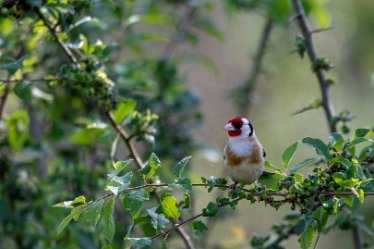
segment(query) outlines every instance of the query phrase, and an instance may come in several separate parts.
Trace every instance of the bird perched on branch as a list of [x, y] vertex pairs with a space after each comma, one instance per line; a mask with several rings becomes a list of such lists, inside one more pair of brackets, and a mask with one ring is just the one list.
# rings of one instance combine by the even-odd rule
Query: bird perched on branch
[[261, 176], [263, 169], [266, 155], [264, 150], [257, 138], [255, 134], [253, 125], [246, 118], [238, 117], [230, 118], [224, 128], [228, 131], [229, 140], [224, 149], [224, 167], [230, 177], [235, 182], [231, 187], [235, 189], [238, 183], [245, 184], [251, 184], [257, 180]]

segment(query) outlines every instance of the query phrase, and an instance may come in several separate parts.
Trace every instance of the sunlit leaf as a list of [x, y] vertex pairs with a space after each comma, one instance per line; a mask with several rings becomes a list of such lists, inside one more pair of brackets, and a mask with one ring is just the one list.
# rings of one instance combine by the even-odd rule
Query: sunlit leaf
[[180, 217], [180, 213], [178, 208], [176, 199], [175, 198], [172, 194], [167, 192], [163, 192], [161, 195], [161, 204], [160, 204], [164, 214], [169, 217], [172, 218], [178, 218]]
[[143, 168], [137, 171], [143, 176], [144, 180], [145, 179], [154, 175], [157, 169], [157, 168], [161, 166], [161, 163], [159, 159], [156, 155], [157, 154], [152, 153], [149, 160], [148, 164]]
[[82, 216], [85, 220], [95, 226], [96, 226], [99, 221], [101, 217], [102, 210], [104, 205], [104, 201], [103, 199], [96, 201], [95, 201], [90, 204], [89, 202], [88, 206]]
[[120, 100], [119, 98], [119, 103], [118, 103], [116, 108], [113, 112], [114, 120], [115, 118], [116, 123], [120, 123], [126, 117], [134, 110], [137, 104], [137, 103], [134, 99], [126, 98], [121, 98]]
[[65, 217], [60, 223], [57, 230], [57, 234], [60, 234], [73, 218], [73, 214], [71, 213]]
[[308, 249], [311, 245], [313, 241], [315, 232], [314, 233], [314, 229], [312, 225], [313, 224], [309, 224], [306, 229], [304, 233], [300, 236], [298, 240], [302, 249]]

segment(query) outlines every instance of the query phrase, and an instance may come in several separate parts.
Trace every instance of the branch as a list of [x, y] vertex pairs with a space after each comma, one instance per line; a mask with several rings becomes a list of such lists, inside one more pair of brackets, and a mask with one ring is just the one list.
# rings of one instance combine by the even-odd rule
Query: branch
[[115, 119], [112, 113], [108, 111], [108, 112], [105, 113], [110, 122], [112, 126], [117, 132], [125, 143], [128, 148], [131, 155], [134, 159], [136, 163], [139, 168], [143, 168], [145, 165], [141, 159], [134, 145], [131, 140], [129, 135], [126, 132], [121, 126], [121, 125], [116, 123]]
[[[198, 213], [200, 214], [190, 217], [190, 218], [183, 221], [177, 224], [175, 224], [175, 226], [169, 229], [164, 232], [161, 232], [157, 234], [150, 238], [152, 239], [152, 240], [161, 236], [165, 236], [176, 229], [183, 225], [200, 217], [204, 214], [202, 213]], [[221, 208], [244, 199], [244, 197], [239, 197], [229, 202], [218, 205], [218, 208]]]
[[262, 31], [262, 35], [258, 46], [256, 54], [253, 60], [255, 64], [252, 68], [248, 78], [247, 79], [240, 88], [235, 91], [238, 96], [237, 101], [237, 105], [239, 109], [239, 113], [245, 114], [248, 112], [250, 101], [250, 95], [256, 85], [258, 77], [260, 73], [267, 46], [270, 36], [270, 34], [273, 28], [273, 23], [272, 18], [268, 17], [265, 23]]
[[11, 79], [13, 80], [7, 79], [0, 79], [0, 83], [5, 84], [12, 83], [16, 83], [24, 81], [27, 82], [47, 82], [59, 80], [64, 79], [62, 78], [54, 78], [38, 79], [27, 79], [21, 78], [23, 79]]
[[177, 24], [173, 33], [170, 40], [166, 46], [162, 54], [162, 58], [168, 58], [172, 56], [179, 42], [178, 40], [179, 32], [184, 31], [182, 30], [187, 28], [187, 27], [191, 22], [195, 15], [197, 10], [198, 10], [198, 7], [188, 7], [188, 9], [184, 15], [181, 18]]
[[[305, 44], [307, 48], [307, 53], [312, 64], [319, 58], [320, 58], [318, 54], [312, 38], [313, 30], [311, 29], [300, 0], [292, 0], [298, 22], [299, 27], [305, 40]], [[315, 71], [319, 84], [322, 96], [322, 106], [324, 110], [329, 127], [330, 132], [336, 132], [336, 122], [332, 119], [334, 119], [335, 113], [330, 97], [329, 92], [329, 86], [327, 78], [325, 71], [321, 68], [317, 68]]]
[[55, 40], [59, 46], [60, 46], [67, 56], [72, 64], [74, 64], [77, 68], [81, 68], [81, 67], [73, 53], [70, 50], [58, 36], [55, 29], [51, 26], [45, 16], [44, 16], [39, 8], [37, 8], [35, 9], [36, 13], [43, 22], [44, 24], [48, 29], [51, 34], [55, 39]]
[[0, 101], [0, 120], [4, 119], [3, 118], [3, 112], [4, 112], [7, 99], [8, 96], [10, 91], [10, 84], [7, 84], [5, 87], [5, 89]]

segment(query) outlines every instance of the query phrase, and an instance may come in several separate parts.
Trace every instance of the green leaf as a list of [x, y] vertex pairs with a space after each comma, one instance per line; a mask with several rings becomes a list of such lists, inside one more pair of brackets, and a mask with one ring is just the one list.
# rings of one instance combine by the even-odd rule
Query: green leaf
[[131, 244], [131, 248], [134, 249], [143, 248], [152, 244], [152, 242], [151, 238], [146, 237], [140, 238], [127, 238], [129, 237], [125, 238], [125, 241], [129, 241]]
[[115, 176], [117, 175], [123, 170], [132, 162], [133, 162], [133, 159], [128, 159], [130, 160], [122, 161], [118, 161], [112, 166], [114, 166], [115, 172], [111, 174], [113, 175], [111, 176]]
[[199, 220], [200, 221], [196, 221], [193, 223], [193, 227], [195, 231], [195, 233], [198, 237], [199, 236], [206, 232], [207, 230], [208, 232], [208, 227], [203, 222]]
[[161, 195], [161, 207], [165, 215], [171, 218], [178, 218], [180, 217], [180, 213], [178, 208], [176, 199], [175, 198], [172, 194], [167, 192], [163, 192]]
[[368, 134], [370, 130], [369, 129], [365, 129], [361, 128], [363, 129], [356, 129], [355, 132], [355, 136], [358, 137], [364, 137]]
[[280, 168], [275, 165], [274, 165], [269, 161], [266, 160], [265, 163], [265, 167], [269, 169], [273, 170], [277, 173], [283, 173], [284, 171]]
[[148, 164], [143, 168], [137, 171], [143, 176], [144, 180], [145, 179], [150, 177], [154, 175], [157, 169], [157, 168], [161, 166], [161, 162], [160, 161], [156, 155], [157, 154], [152, 153], [149, 160]]
[[166, 238], [164, 238], [163, 241], [161, 249], [167, 249]]
[[330, 141], [331, 141], [333, 146], [336, 151], [341, 151], [343, 147], [343, 146], [345, 143], [344, 139], [342, 135], [338, 133], [331, 133], [329, 136]]
[[189, 208], [190, 202], [190, 191], [186, 191], [184, 192], [183, 201], [183, 208]]
[[361, 204], [365, 203], [364, 202], [365, 197], [365, 193], [363, 189], [358, 189], [356, 190], [357, 196], [359, 199]]
[[218, 212], [218, 205], [216, 203], [210, 202], [209, 203], [206, 208], [203, 209], [203, 216], [210, 217], [214, 217]]
[[312, 225], [313, 224], [309, 224], [307, 228], [303, 234], [302, 234], [298, 240], [302, 249], [306, 249], [310, 247], [312, 244], [314, 237], [314, 229]]
[[173, 170], [173, 173], [176, 177], [181, 178], [182, 174], [183, 171], [186, 166], [191, 158], [191, 156], [187, 157], [186, 157], [182, 159], [182, 160], [177, 163]]
[[13, 90], [14, 90], [14, 93], [22, 100], [28, 102], [32, 99], [32, 84], [26, 81], [20, 81], [22, 82], [17, 82]]
[[63, 201], [65, 202], [61, 202], [53, 205], [53, 207], [68, 208], [72, 208], [70, 209], [74, 208], [73, 205], [73, 201]]
[[263, 172], [263, 173], [258, 180], [259, 183], [266, 186], [267, 189], [273, 190], [277, 190], [279, 187], [279, 181], [285, 178], [285, 176], [281, 174], [277, 173], [275, 173]]
[[114, 199], [110, 198], [105, 202], [104, 207], [102, 213], [104, 226], [103, 229], [103, 233], [105, 237], [109, 242], [110, 243], [112, 243], [115, 231], [115, 225], [113, 216], [114, 206]]
[[304, 143], [315, 148], [317, 153], [318, 154], [326, 158], [327, 160], [331, 158], [329, 151], [329, 150], [328, 146], [319, 139], [311, 138], [312, 137], [307, 137], [302, 140], [303, 144]]
[[191, 190], [192, 188], [192, 184], [190, 179], [185, 177], [182, 178], [180, 178], [177, 182], [176, 180], [176, 184], [182, 185], [186, 190]]
[[319, 207], [313, 212], [312, 216], [317, 222], [317, 228], [319, 232], [322, 232], [323, 229], [327, 223], [329, 216], [327, 212], [321, 207]]
[[151, 224], [153, 228], [157, 231], [164, 229], [167, 223], [168, 225], [169, 221], [165, 216], [164, 214], [160, 214], [156, 213], [156, 208], [151, 208], [146, 210], [151, 219]]
[[106, 129], [105, 129], [101, 127], [86, 127], [88, 128], [77, 129], [74, 133], [70, 135], [69, 139], [73, 142], [79, 144], [91, 144], [100, 141], [101, 137], [107, 132]]
[[71, 213], [65, 217], [60, 223], [57, 230], [57, 234], [60, 234], [73, 218], [74, 215]]
[[139, 214], [139, 213], [144, 201], [149, 200], [149, 194], [146, 190], [142, 189], [138, 189], [130, 192], [126, 192], [123, 198], [123, 203], [125, 208], [129, 211], [133, 218], [136, 218]]
[[282, 164], [284, 168], [288, 168], [290, 162], [295, 154], [296, 151], [298, 146], [298, 141], [287, 148], [284, 152], [282, 156]]
[[86, 222], [90, 223], [95, 226], [96, 226], [99, 221], [101, 217], [102, 210], [104, 205], [104, 201], [102, 198], [101, 200], [95, 201], [91, 204], [89, 202], [88, 206], [83, 214], [83, 220], [84, 218]]
[[369, 140], [363, 137], [358, 137], [354, 139], [353, 139], [351, 143], [349, 144], [352, 146], [365, 142], [369, 141]]
[[126, 98], [120, 98], [116, 108], [113, 112], [114, 120], [115, 118], [116, 123], [119, 123], [123, 121], [123, 119], [127, 117], [135, 108], [137, 104], [137, 103], [134, 99]]
[[168, 24], [172, 24], [172, 19], [170, 15], [163, 14], [159, 13], [146, 13], [148, 14], [138, 15], [134, 15], [130, 16], [127, 20], [127, 24], [129, 25], [140, 22], [144, 23], [159, 24], [167, 25]]
[[357, 178], [353, 178], [345, 179], [345, 177], [343, 173], [339, 172], [335, 172], [332, 176], [333, 176], [334, 181], [340, 186], [344, 188], [349, 188], [357, 186], [359, 183], [360, 185], [360, 180]]
[[72, 203], [72, 204], [76, 204], [85, 203], [85, 201], [86, 201], [84, 196], [82, 195], [77, 197], [76, 197]]
[[320, 159], [318, 158], [308, 158], [302, 161], [297, 163], [292, 167], [291, 168], [290, 172], [293, 173], [298, 171], [307, 165], [317, 161]]

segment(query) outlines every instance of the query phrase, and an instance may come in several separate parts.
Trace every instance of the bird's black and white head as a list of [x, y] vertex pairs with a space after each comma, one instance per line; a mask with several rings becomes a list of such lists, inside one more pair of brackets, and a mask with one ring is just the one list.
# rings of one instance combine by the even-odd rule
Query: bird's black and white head
[[228, 122], [225, 126], [224, 128], [228, 131], [228, 134], [230, 138], [244, 138], [253, 136], [254, 132], [254, 128], [252, 124], [248, 121], [248, 119], [241, 117], [233, 117], [235, 118], [230, 118]]

